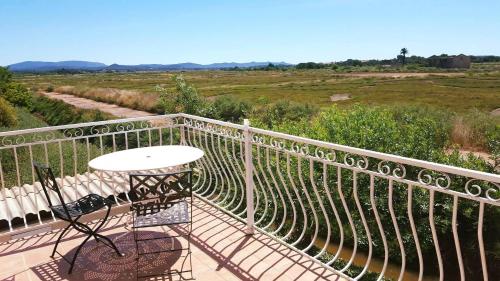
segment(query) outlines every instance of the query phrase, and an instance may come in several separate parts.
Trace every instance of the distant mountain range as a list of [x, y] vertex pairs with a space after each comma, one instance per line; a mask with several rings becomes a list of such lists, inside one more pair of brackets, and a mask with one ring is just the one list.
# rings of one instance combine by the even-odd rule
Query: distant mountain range
[[40, 61], [27, 61], [9, 65], [8, 67], [10, 71], [19, 72], [45, 72], [62, 70], [83, 71], [115, 71], [119, 72], [138, 71], [164, 71], [185, 70], [222, 69], [239, 67], [238, 68], [264, 67], [271, 63], [277, 66], [287, 66], [292, 65], [285, 62], [256, 62], [238, 63], [234, 62], [226, 63], [216, 63], [204, 65], [200, 64], [192, 63], [164, 64], [150, 64], [128, 65], [113, 64], [109, 65], [97, 62], [79, 61], [44, 62]]

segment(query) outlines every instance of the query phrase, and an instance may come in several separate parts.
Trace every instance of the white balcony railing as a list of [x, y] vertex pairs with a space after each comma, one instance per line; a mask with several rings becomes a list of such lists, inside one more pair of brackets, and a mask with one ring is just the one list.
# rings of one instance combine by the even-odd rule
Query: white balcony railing
[[5, 132], [0, 133], [0, 221], [11, 234], [32, 230], [34, 225], [47, 225], [54, 220], [37, 182], [31, 165], [33, 161], [46, 162], [55, 168], [66, 197], [71, 200], [91, 192], [113, 197], [118, 205], [128, 200], [128, 175], [107, 173], [101, 178], [87, 167], [89, 159], [108, 152], [138, 147], [167, 144], [182, 144], [199, 147], [207, 154], [193, 166], [196, 176], [195, 190], [198, 198], [206, 201], [245, 222], [249, 232], [260, 231], [338, 274], [349, 279], [380, 279], [384, 277], [402, 280], [448, 279], [475, 280], [481, 276], [483, 280], [499, 278], [499, 238], [495, 231], [500, 231], [500, 175], [491, 174], [303, 138], [266, 130], [183, 114], [174, 114]]

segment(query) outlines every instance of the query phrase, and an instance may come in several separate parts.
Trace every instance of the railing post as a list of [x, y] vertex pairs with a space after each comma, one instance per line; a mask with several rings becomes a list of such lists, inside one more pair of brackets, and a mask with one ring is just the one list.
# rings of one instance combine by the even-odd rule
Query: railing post
[[185, 137], [185, 123], [179, 127], [180, 133], [180, 145], [184, 145], [186, 144]]
[[245, 156], [245, 172], [246, 194], [246, 203], [247, 227], [245, 231], [248, 235], [252, 235], [254, 232], [254, 197], [253, 190], [254, 192], [253, 171], [252, 148], [252, 141], [250, 131], [249, 132], [250, 123], [248, 119], [244, 119], [244, 140], [245, 144], [244, 148]]

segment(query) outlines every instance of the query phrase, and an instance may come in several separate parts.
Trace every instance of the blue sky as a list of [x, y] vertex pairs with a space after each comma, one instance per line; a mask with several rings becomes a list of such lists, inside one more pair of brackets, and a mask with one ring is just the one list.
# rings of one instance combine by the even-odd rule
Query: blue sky
[[408, 47], [410, 54], [426, 56], [443, 53], [454, 54], [460, 53], [482, 55], [491, 54], [500, 55], [500, 0], [463, 1], [459, 0], [330, 0], [307, 1], [283, 0], [182, 1], [172, 0], [144, 1], [50, 0], [0, 0], [0, 66], [27, 60], [57, 61], [73, 59], [125, 64], [194, 62], [199, 63], [261, 61], [285, 61], [293, 63], [308, 61], [326, 62], [354, 58], [393, 58], [401, 47]]

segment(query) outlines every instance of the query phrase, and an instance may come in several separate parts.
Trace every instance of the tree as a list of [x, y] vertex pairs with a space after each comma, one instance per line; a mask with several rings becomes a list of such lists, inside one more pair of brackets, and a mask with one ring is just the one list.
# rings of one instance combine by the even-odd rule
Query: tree
[[12, 74], [7, 68], [3, 67], [0, 66], [0, 94], [4, 93], [6, 91], [8, 84], [12, 82]]
[[206, 112], [202, 112], [206, 109], [206, 103], [203, 97], [197, 92], [196, 88], [192, 85], [187, 84], [182, 75], [176, 75], [172, 78], [174, 79], [176, 91], [171, 91], [165, 88], [157, 86], [156, 88], [160, 93], [160, 99], [159, 104], [165, 109], [165, 113], [177, 113], [181, 112], [184, 113], [204, 116]]
[[0, 97], [4, 99], [13, 105], [17, 106], [21, 106], [31, 108], [32, 102], [32, 92], [23, 85], [12, 80], [12, 73], [8, 69], [4, 67], [0, 67]]
[[23, 85], [19, 83], [11, 82], [7, 86], [1, 96], [3, 98], [9, 102], [13, 105], [17, 106], [26, 107], [29, 109], [33, 106], [33, 97], [32, 92]]
[[402, 48], [400, 51], [400, 55], [402, 56], [401, 59], [402, 57], [402, 62], [403, 66], [405, 65], [406, 57], [406, 56], [409, 52], [407, 48]]

